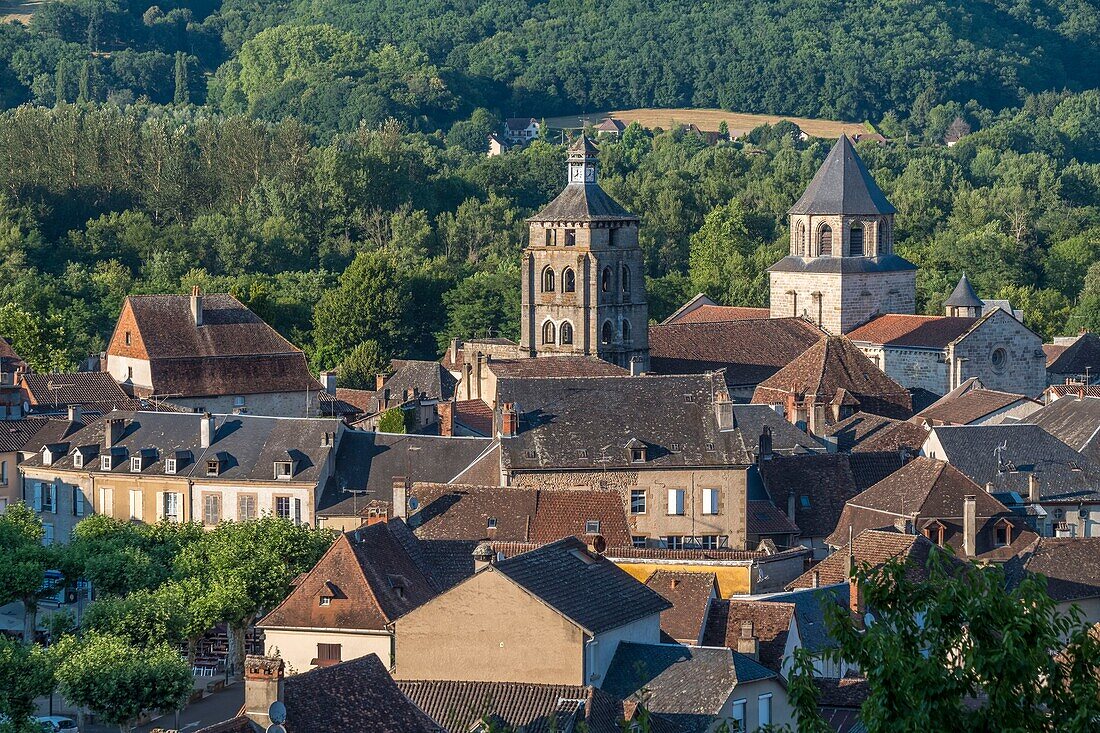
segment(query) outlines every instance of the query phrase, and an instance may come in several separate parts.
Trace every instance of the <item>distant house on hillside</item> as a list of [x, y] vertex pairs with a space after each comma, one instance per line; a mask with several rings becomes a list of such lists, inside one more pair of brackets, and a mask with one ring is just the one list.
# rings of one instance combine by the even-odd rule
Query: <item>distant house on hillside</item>
[[500, 136], [495, 133], [490, 133], [488, 136], [488, 148], [487, 157], [495, 157], [501, 155], [507, 151], [508, 143]]
[[506, 141], [510, 144], [517, 145], [515, 144], [523, 145], [538, 137], [540, 127], [540, 123], [534, 118], [509, 118], [505, 121], [504, 132]]
[[594, 128], [597, 136], [598, 137], [619, 138], [626, 128], [626, 124], [623, 121], [610, 117], [604, 119]]

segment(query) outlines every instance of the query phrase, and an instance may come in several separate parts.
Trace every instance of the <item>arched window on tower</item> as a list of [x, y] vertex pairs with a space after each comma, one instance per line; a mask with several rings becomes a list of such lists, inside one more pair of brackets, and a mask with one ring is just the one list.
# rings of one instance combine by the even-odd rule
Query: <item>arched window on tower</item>
[[806, 228], [804, 223], [800, 221], [797, 226], [796, 231], [796, 256], [805, 256], [806, 252]]
[[628, 267], [624, 265], [622, 268], [621, 279], [621, 284], [623, 293], [628, 294], [630, 293], [630, 271]]
[[823, 225], [819, 233], [819, 256], [832, 256], [832, 228], [828, 225]]
[[554, 292], [555, 288], [555, 276], [553, 268], [548, 267], [544, 269], [542, 279], [542, 288], [543, 292]]
[[629, 342], [631, 339], [631, 326], [629, 321], [625, 320], [621, 323], [622, 342]]
[[573, 327], [569, 321], [564, 321], [561, 325], [559, 330], [560, 344], [565, 345], [571, 345], [573, 342]]
[[555, 344], [555, 326], [553, 322], [548, 320], [544, 324], [542, 330], [542, 339], [544, 344]]
[[562, 274], [562, 284], [563, 292], [570, 293], [575, 292], [575, 274], [572, 268], [567, 267]]
[[612, 276], [610, 267], [605, 267], [601, 276], [601, 291], [605, 293], [610, 292]]
[[849, 245], [849, 252], [850, 256], [863, 256], [864, 252], [864, 230], [862, 224], [857, 222], [852, 224], [850, 228]]
[[610, 344], [614, 338], [613, 327], [610, 321], [605, 321], [601, 330], [601, 344]]

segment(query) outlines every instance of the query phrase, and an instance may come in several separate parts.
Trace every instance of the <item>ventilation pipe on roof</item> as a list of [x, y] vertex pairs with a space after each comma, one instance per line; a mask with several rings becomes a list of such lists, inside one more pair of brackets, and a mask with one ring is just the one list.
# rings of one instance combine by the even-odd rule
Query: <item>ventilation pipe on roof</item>
[[215, 432], [214, 418], [210, 413], [204, 412], [200, 417], [200, 448], [209, 448], [212, 444]]
[[964, 498], [963, 521], [963, 525], [964, 555], [969, 558], [975, 557], [976, 551], [976, 496], [967, 494]]
[[190, 308], [194, 323], [196, 327], [203, 325], [203, 312], [201, 288], [197, 285], [193, 286], [190, 301]]

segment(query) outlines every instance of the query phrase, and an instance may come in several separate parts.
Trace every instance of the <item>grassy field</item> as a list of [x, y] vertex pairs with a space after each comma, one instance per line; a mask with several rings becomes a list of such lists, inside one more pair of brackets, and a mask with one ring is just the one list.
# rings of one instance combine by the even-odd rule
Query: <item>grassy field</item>
[[584, 115], [547, 118], [546, 122], [550, 128], [578, 128], [588, 124], [597, 124], [606, 117], [612, 117], [628, 124], [635, 121], [648, 128], [660, 127], [668, 130], [677, 125], [695, 124], [704, 131], [717, 131], [720, 121], [726, 121], [732, 136], [737, 137], [762, 124], [771, 124], [786, 119], [796, 124], [809, 135], [825, 138], [836, 138], [845, 133], [849, 135], [869, 132], [868, 127], [863, 124], [788, 116], [745, 114], [716, 109], [693, 109], [689, 108], [669, 109], [642, 108], [638, 109], [597, 112]]
[[13, 21], [17, 21], [28, 26], [34, 12], [42, 5], [44, 0], [31, 0], [27, 1], [15, 0], [0, 0], [0, 23], [7, 23]]

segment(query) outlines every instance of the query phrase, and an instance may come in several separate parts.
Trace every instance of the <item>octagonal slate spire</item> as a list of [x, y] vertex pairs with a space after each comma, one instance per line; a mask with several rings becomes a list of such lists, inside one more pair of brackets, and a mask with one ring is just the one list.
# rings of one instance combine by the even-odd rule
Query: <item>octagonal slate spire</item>
[[842, 135], [834, 146], [801, 197], [787, 213], [792, 214], [857, 215], [887, 215], [896, 213], [895, 209], [878, 186], [846, 136]]
[[946, 307], [975, 308], [983, 308], [983, 303], [972, 286], [965, 273], [964, 273], [957, 285], [951, 294], [943, 304]]

